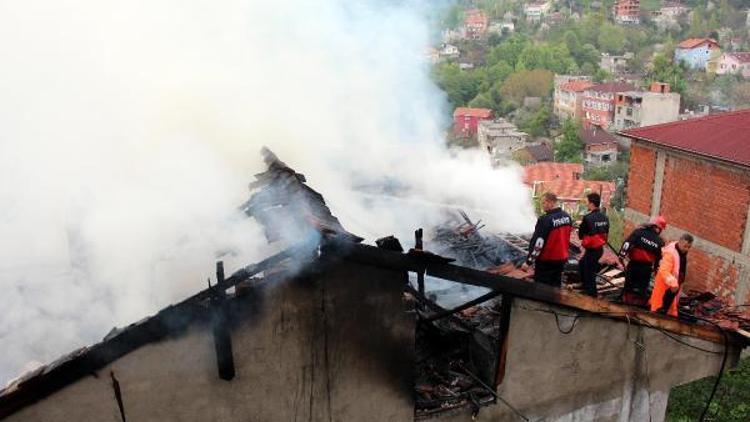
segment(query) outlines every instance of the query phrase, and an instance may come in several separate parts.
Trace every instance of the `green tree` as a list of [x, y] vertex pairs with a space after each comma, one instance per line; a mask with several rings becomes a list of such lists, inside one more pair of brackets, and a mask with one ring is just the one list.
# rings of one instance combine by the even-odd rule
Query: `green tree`
[[472, 99], [476, 96], [479, 90], [480, 79], [478, 73], [461, 71], [455, 63], [436, 66], [433, 71], [433, 77], [439, 87], [445, 91], [452, 106], [457, 107], [466, 105]]
[[517, 105], [521, 105], [525, 97], [549, 97], [551, 93], [553, 85], [553, 73], [547, 70], [537, 69], [533, 70], [523, 70], [515, 72], [505, 80], [500, 88], [500, 95], [507, 100], [511, 101]]
[[546, 105], [541, 107], [533, 113], [519, 125], [520, 129], [533, 137], [543, 136], [547, 134], [550, 123], [550, 119], [552, 115], [548, 106]]
[[613, 54], [619, 54], [623, 52], [626, 44], [625, 32], [623, 28], [619, 26], [607, 23], [602, 27], [597, 39], [597, 42], [600, 50]]
[[554, 145], [554, 149], [555, 161], [562, 162], [577, 162], [579, 163], [583, 161], [583, 151], [584, 145], [579, 135], [579, 125], [571, 119], [567, 119], [564, 123], [562, 131], [562, 139]]
[[686, 90], [686, 84], [684, 76], [684, 69], [679, 65], [674, 63], [663, 54], [658, 54], [654, 59], [651, 70], [647, 74], [647, 80], [649, 84], [653, 82], [665, 82], [670, 84], [672, 90], [684, 95]]

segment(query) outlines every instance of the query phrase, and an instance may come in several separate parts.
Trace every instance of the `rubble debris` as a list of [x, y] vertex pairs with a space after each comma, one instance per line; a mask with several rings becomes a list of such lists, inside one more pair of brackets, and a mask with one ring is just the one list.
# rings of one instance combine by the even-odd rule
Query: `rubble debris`
[[692, 316], [709, 321], [725, 329], [735, 331], [739, 330], [750, 331], [750, 307], [739, 305], [741, 306], [733, 306], [728, 299], [715, 296], [713, 293], [690, 290], [684, 296], [680, 298], [680, 311], [681, 317], [688, 319]]

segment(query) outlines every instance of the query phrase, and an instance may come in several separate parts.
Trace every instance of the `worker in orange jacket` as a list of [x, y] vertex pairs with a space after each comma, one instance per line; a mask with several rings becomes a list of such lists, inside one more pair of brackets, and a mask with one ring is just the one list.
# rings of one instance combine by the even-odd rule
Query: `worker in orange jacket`
[[693, 237], [689, 234], [683, 234], [679, 241], [670, 243], [662, 249], [662, 258], [657, 273], [653, 290], [649, 302], [651, 311], [655, 312], [664, 313], [676, 317], [678, 316], [678, 303], [682, 286], [685, 280], [687, 265], [687, 254], [691, 247], [693, 242]]

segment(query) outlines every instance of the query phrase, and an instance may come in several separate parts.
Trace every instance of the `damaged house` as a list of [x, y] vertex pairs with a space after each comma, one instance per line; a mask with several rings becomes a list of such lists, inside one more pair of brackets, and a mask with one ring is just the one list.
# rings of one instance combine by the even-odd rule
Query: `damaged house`
[[[129, 326], [112, 330], [101, 342], [79, 350], [22, 376], [0, 392], [0, 419], [8, 421], [156, 421], [259, 420], [411, 421], [439, 418], [446, 421], [493, 420], [663, 420], [670, 388], [732, 367], [748, 340], [748, 321], [739, 317], [730, 329], [720, 323], [732, 315], [703, 307], [700, 296], [683, 305], [687, 317], [676, 319], [618, 304], [616, 291], [597, 300], [578, 293], [574, 272], [566, 274], [566, 288], [557, 289], [528, 282], [528, 275], [517, 268], [524, 257], [529, 238], [505, 234], [487, 234], [467, 214], [458, 213], [439, 227], [416, 231], [412, 246], [406, 253], [400, 239], [384, 237], [371, 247], [343, 227], [326, 206], [323, 196], [308, 186], [305, 179], [266, 150], [267, 171], [256, 176], [252, 196], [242, 209], [263, 224], [268, 241], [284, 242], [279, 232], [293, 233], [294, 242], [281, 252], [225, 276], [222, 262], [217, 263], [215, 279], [208, 288]], [[615, 260], [603, 269], [600, 284], [618, 286], [622, 273]], [[285, 215], [283, 228], [278, 223], [277, 215]]]

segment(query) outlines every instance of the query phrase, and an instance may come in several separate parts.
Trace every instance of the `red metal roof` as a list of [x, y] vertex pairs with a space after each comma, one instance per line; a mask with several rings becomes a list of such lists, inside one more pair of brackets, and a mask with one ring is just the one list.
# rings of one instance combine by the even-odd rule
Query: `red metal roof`
[[466, 116], [482, 118], [491, 118], [493, 113], [491, 109], [481, 108], [477, 108], [459, 107], [454, 110], [454, 117], [461, 116]]
[[683, 41], [678, 44], [678, 48], [687, 49], [691, 49], [696, 48], [704, 44], [708, 43], [713, 45], [718, 46], [718, 44], [716, 40], [709, 38], [691, 38]]
[[626, 130], [619, 133], [624, 136], [697, 154], [745, 166], [750, 166], [750, 108], [738, 111], [723, 113], [682, 121]]

